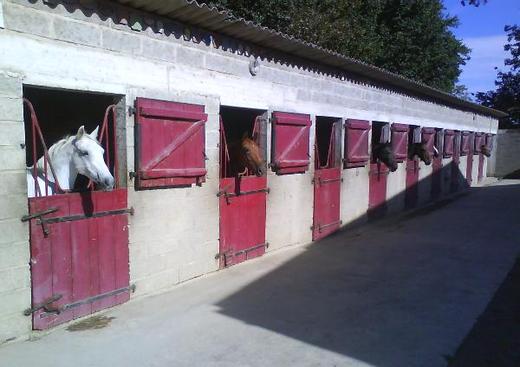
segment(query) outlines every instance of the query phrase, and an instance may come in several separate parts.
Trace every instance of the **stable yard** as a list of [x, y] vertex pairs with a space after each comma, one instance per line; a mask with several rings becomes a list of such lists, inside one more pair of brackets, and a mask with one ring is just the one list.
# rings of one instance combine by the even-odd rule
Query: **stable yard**
[[[1, 366], [31, 366], [263, 366], [446, 366], [450, 361], [456, 366], [474, 366], [478, 361], [483, 366], [519, 366], [518, 353], [514, 354], [514, 315], [509, 308], [514, 304], [510, 296], [502, 297], [504, 286], [494, 300], [493, 309], [511, 316], [510, 322], [496, 323], [494, 328], [475, 328], [457, 355], [456, 350], [484, 311], [507, 275], [520, 252], [519, 221], [520, 181], [504, 180], [485, 187], [473, 188], [455, 198], [442, 200], [431, 206], [363, 226], [347, 229], [311, 245], [293, 247], [186, 283], [164, 294], [137, 300], [107, 311], [96, 318], [65, 326], [27, 342], [12, 343], [0, 349]], [[491, 340], [508, 340], [504, 348], [494, 346], [484, 334], [475, 337], [474, 333], [493, 333]], [[477, 351], [477, 362], [469, 358]]]

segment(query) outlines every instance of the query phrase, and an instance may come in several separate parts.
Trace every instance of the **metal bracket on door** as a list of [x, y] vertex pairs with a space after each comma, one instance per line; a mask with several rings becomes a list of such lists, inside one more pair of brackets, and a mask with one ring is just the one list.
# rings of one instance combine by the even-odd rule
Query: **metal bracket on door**
[[41, 309], [43, 309], [46, 313], [50, 313], [59, 314], [70, 309], [84, 305], [89, 304], [107, 297], [114, 296], [128, 291], [134, 293], [136, 288], [135, 284], [107, 292], [97, 295], [78, 301], [60, 306], [61, 307], [48, 307], [53, 303], [57, 301], [62, 298], [62, 295], [60, 294], [55, 295], [47, 299], [43, 302], [34, 306], [34, 307], [25, 310], [23, 315], [29, 316], [33, 313]]
[[50, 214], [55, 212], [59, 210], [59, 208], [55, 207], [54, 207], [35, 213], [26, 215], [21, 218], [21, 222], [26, 222], [32, 219], [39, 219], [39, 223], [42, 227], [43, 232], [45, 236], [46, 237], [47, 237], [50, 231], [45, 221], [42, 221], [44, 215]]
[[23, 313], [25, 316], [29, 316], [33, 313], [38, 311], [41, 309], [48, 313], [56, 312], [57, 308], [53, 307], [50, 307], [51, 304], [57, 301], [62, 298], [62, 294], [58, 294], [48, 298], [42, 302], [38, 304], [35, 305], [31, 308], [26, 309]]
[[313, 184], [318, 183], [318, 185], [322, 185], [327, 183], [338, 182], [343, 182], [343, 178], [325, 179], [318, 178], [318, 180], [314, 179], [312, 181]]
[[134, 211], [133, 207], [126, 209], [113, 210], [98, 212], [94, 213], [90, 215], [76, 215], [56, 217], [46, 218], [41, 217], [45, 214], [49, 214], [54, 212], [58, 210], [57, 208], [54, 208], [41, 212], [26, 216], [22, 218], [22, 221], [26, 221], [30, 219], [38, 219], [36, 223], [41, 225], [45, 236], [48, 236], [50, 232], [48, 225], [49, 224], [64, 222], [75, 221], [84, 219], [97, 218], [112, 215], [116, 215], [127, 214], [134, 215]]
[[224, 196], [228, 205], [231, 201], [230, 199], [233, 197], [242, 196], [251, 194], [260, 193], [264, 192], [268, 194], [270, 193], [270, 189], [268, 188], [255, 190], [245, 191], [241, 191], [238, 193], [229, 192], [226, 190], [230, 187], [229, 186], [219, 191], [216, 195], [217, 197]]
[[[338, 220], [340, 221], [336, 221], [323, 225], [318, 224], [317, 227], [318, 231], [319, 232], [321, 233], [323, 228], [324, 229], [335, 225], [340, 225], [342, 224], [342, 220]], [[313, 231], [316, 227], [316, 226], [312, 226], [309, 228]]]
[[227, 251], [222, 253], [218, 253], [215, 257], [215, 259], [218, 259], [223, 258], [224, 260], [224, 267], [231, 265], [231, 259], [234, 257], [244, 254], [246, 254], [246, 258], [247, 258], [247, 254], [252, 251], [262, 248], [267, 248], [269, 247], [269, 243], [265, 242], [267, 243], [260, 244], [234, 253], [231, 251]]

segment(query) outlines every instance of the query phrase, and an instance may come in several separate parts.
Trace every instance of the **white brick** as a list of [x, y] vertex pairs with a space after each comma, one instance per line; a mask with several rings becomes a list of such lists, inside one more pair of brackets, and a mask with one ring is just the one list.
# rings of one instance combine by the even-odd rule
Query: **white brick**
[[8, 2], [3, 2], [4, 6], [4, 20], [6, 29], [32, 34], [45, 37], [51, 37], [51, 25], [52, 19], [50, 15], [46, 14], [24, 6], [15, 5]]
[[21, 194], [15, 195], [0, 195], [0, 219], [18, 219], [27, 214], [28, 208], [28, 202], [27, 197]]
[[206, 53], [196, 49], [187, 47], [180, 47], [177, 51], [177, 61], [179, 62], [195, 68], [198, 67], [204, 67], [205, 61]]
[[24, 126], [22, 122], [0, 122], [0, 128], [2, 132], [0, 135], [0, 146], [8, 146], [20, 147], [20, 143], [21, 144], [25, 143], [25, 139]]
[[10, 73], [0, 72], [0, 96], [15, 98], [22, 98], [22, 83], [20, 78], [15, 75]]
[[97, 47], [101, 47], [101, 28], [98, 26], [80, 22], [72, 21], [66, 18], [54, 17], [54, 34], [57, 39], [79, 44]]
[[137, 36], [127, 33], [121, 31], [117, 31], [109, 29], [103, 29], [102, 33], [102, 37], [103, 47], [110, 50], [124, 52], [132, 54], [139, 54], [141, 51], [141, 38]]
[[0, 345], [6, 342], [12, 341], [21, 336], [29, 334], [31, 331], [31, 317], [24, 316], [20, 311], [16, 313], [6, 317], [0, 318]]
[[142, 46], [142, 55], [148, 58], [162, 60], [170, 62], [175, 62], [178, 45], [169, 42], [161, 41], [155, 39], [145, 38], [141, 38]]
[[0, 121], [23, 121], [23, 102], [21, 98], [16, 98], [10, 97], [0, 96]]
[[17, 219], [0, 220], [0, 244], [7, 244], [17, 242], [21, 242], [28, 241], [29, 237], [29, 227], [27, 223], [23, 223], [19, 218]]
[[0, 170], [0, 182], [2, 182], [2, 185], [0, 185], [0, 195], [13, 194], [23, 194], [25, 197], [27, 194], [27, 174], [25, 169], [18, 170], [14, 171], [3, 171], [3, 166]]
[[0, 169], [5, 170], [17, 170], [19, 171], [25, 169], [26, 165], [25, 155], [25, 151], [20, 146], [16, 147], [8, 146], [0, 146]]
[[5, 269], [13, 267], [19, 267], [28, 264], [30, 259], [29, 246], [29, 242], [21, 242], [17, 243], [12, 243], [8, 244], [0, 245], [0, 269]]
[[24, 289], [20, 289], [6, 293], [1, 293], [0, 295], [2, 302], [0, 302], [0, 318], [16, 313], [21, 315], [26, 308], [30, 307], [31, 303], [31, 292], [29, 288]]

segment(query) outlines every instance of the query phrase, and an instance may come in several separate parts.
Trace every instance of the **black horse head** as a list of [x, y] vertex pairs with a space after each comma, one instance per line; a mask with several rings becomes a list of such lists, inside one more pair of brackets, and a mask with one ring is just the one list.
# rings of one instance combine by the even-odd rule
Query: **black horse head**
[[391, 143], [381, 143], [375, 145], [373, 149], [373, 156], [375, 161], [379, 160], [385, 164], [390, 170], [392, 172], [396, 171], [398, 167], [397, 161], [395, 157]]
[[430, 165], [431, 163], [431, 156], [427, 149], [426, 144], [424, 143], [411, 143], [410, 145], [409, 143], [408, 151], [409, 159], [414, 159], [415, 156], [418, 156], [426, 165]]
[[491, 152], [489, 148], [485, 145], [483, 145], [482, 144], [481, 149], [482, 154], [486, 156], [486, 157], [490, 157], [491, 156]]

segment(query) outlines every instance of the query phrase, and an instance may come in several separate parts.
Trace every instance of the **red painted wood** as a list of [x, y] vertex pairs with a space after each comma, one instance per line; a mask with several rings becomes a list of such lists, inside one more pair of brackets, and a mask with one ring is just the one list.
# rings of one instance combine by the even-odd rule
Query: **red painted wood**
[[344, 168], [362, 167], [366, 165], [370, 159], [369, 150], [369, 141], [370, 125], [369, 121], [348, 119], [345, 123], [345, 142], [344, 140], [345, 151]]
[[474, 154], [477, 154], [481, 152], [481, 147], [486, 144], [485, 140], [485, 136], [484, 133], [478, 132], [474, 134], [474, 148], [473, 150]]
[[267, 189], [267, 177], [245, 176], [239, 179], [233, 178], [220, 178], [220, 190], [239, 195], [228, 197], [222, 195], [219, 200], [220, 218], [220, 268], [227, 267], [261, 255], [265, 253], [265, 237], [266, 215], [266, 192], [260, 192], [247, 194], [248, 191]]
[[429, 152], [432, 157], [434, 153], [435, 133], [435, 129], [433, 128], [423, 127], [421, 130], [421, 142], [425, 144], [426, 146], [427, 151]]
[[398, 162], [404, 162], [407, 158], [408, 142], [408, 138], [409, 126], [404, 124], [393, 123], [391, 127], [391, 141], [394, 152], [395, 157]]
[[458, 191], [460, 184], [461, 178], [461, 173], [459, 168], [460, 160], [460, 145], [461, 133], [457, 131], [458, 132], [454, 132], [453, 145], [452, 147], [453, 151], [453, 158], [451, 166], [451, 170], [450, 191], [453, 192]]
[[465, 156], [469, 153], [471, 144], [471, 133], [468, 131], [463, 131], [461, 134], [461, 141], [460, 154], [461, 156]]
[[307, 171], [309, 164], [309, 132], [311, 124], [310, 115], [279, 112], [273, 112], [273, 150], [271, 168], [278, 174], [302, 173]]
[[[127, 215], [121, 214], [48, 224], [50, 234], [46, 237], [43, 233], [42, 228], [35, 220], [31, 220], [30, 228], [31, 244], [31, 270], [33, 305], [40, 303], [54, 295], [61, 294], [62, 298], [52, 306], [61, 306], [109, 291], [128, 286], [128, 248]], [[59, 211], [45, 216], [47, 218], [75, 215], [89, 215], [109, 210], [127, 209], [127, 189], [117, 189], [110, 192], [94, 191], [80, 194], [76, 193], [34, 198], [29, 199], [30, 214], [58, 206]], [[33, 329], [45, 329], [70, 320], [125, 301], [129, 296], [127, 292], [120, 296], [107, 298], [90, 304], [73, 308], [58, 315], [37, 311], [33, 316]]]
[[419, 161], [416, 157], [415, 159], [407, 159], [406, 166], [406, 181], [405, 204], [405, 208], [412, 208], [416, 207], [418, 202], [419, 174]]
[[454, 142], [455, 132], [452, 130], [444, 130], [444, 146], [443, 157], [445, 158], [449, 158], [453, 156], [454, 148]]
[[384, 214], [386, 211], [386, 202], [387, 180], [389, 170], [384, 164], [379, 162], [380, 163], [370, 163], [369, 180], [369, 205], [368, 212], [369, 216], [373, 217], [377, 217]]
[[472, 182], [473, 159], [473, 157], [474, 134], [470, 133], [468, 134], [467, 143], [468, 147], [467, 154], [466, 178], [466, 181], [469, 186], [471, 186]]
[[205, 124], [208, 116], [204, 112], [204, 106], [140, 98], [136, 98], [137, 148], [137, 188], [145, 188], [199, 184], [203, 182], [206, 174], [205, 163]]
[[314, 204], [313, 227], [313, 240], [317, 240], [323, 238], [339, 229], [340, 225], [340, 205], [341, 173], [341, 168], [329, 168], [316, 170], [314, 177]]

